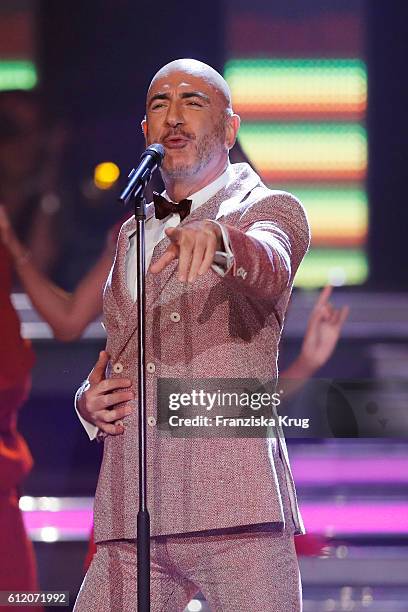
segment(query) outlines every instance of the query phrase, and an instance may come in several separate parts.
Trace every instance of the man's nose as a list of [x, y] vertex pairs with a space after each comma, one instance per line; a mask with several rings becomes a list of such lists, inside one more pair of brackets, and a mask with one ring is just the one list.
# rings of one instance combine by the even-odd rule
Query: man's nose
[[184, 123], [184, 119], [182, 111], [179, 104], [176, 102], [172, 102], [168, 108], [168, 111], [166, 117], [166, 123], [171, 127], [176, 127], [176, 126]]

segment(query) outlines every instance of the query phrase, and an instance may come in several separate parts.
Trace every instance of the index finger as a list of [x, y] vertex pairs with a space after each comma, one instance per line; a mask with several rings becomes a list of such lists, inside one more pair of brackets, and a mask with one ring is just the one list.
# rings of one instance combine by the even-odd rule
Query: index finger
[[332, 285], [328, 285], [324, 287], [315, 303], [315, 308], [318, 308], [327, 303], [329, 299], [333, 289]]

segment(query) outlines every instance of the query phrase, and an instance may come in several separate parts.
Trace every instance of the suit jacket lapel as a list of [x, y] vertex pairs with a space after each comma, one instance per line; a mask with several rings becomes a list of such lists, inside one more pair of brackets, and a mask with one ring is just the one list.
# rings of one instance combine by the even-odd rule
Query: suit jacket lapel
[[[126, 263], [126, 257], [130, 244], [129, 239], [137, 232], [135, 217], [131, 217], [126, 223], [126, 228], [122, 229], [119, 235], [115, 259], [111, 275], [111, 291], [116, 303], [116, 309], [117, 317], [121, 330], [120, 336], [122, 341], [120, 346], [118, 346], [118, 352], [119, 354], [137, 326], [137, 302], [133, 302], [131, 295], [127, 286]], [[154, 215], [154, 207], [152, 203], [146, 207], [146, 222]]]

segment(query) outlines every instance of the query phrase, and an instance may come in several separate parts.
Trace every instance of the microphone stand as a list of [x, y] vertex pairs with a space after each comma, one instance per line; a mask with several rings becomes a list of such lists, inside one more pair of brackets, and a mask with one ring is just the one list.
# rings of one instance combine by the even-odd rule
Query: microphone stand
[[150, 517], [147, 505], [147, 429], [145, 353], [145, 239], [146, 204], [144, 192], [153, 172], [161, 165], [164, 155], [164, 148], [160, 145], [154, 144], [149, 147], [142, 156], [142, 159], [138, 168], [130, 173], [128, 184], [121, 194], [119, 200], [126, 205], [132, 197], [134, 201], [134, 214], [137, 230], [137, 298], [138, 338], [138, 414], [138, 437], [139, 477], [139, 508], [137, 516], [137, 608], [138, 612], [150, 612]]
[[146, 421], [147, 417], [146, 404], [145, 346], [145, 237], [146, 203], [144, 195], [144, 188], [134, 194], [134, 212], [137, 228], [137, 306], [138, 328], [138, 391], [139, 407], [138, 416], [139, 460], [139, 508], [137, 518], [137, 606], [138, 612], [150, 612], [150, 517], [147, 505], [147, 438]]

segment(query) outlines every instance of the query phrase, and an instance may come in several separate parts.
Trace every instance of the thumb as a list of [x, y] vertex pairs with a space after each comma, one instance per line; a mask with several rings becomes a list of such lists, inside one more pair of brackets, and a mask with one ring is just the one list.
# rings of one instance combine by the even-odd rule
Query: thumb
[[88, 378], [89, 382], [94, 384], [99, 382], [105, 378], [105, 371], [107, 364], [109, 360], [109, 354], [104, 350], [99, 353], [99, 358], [91, 372]]

